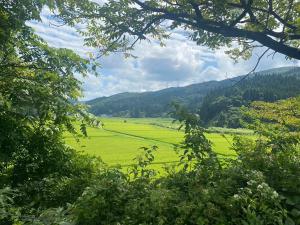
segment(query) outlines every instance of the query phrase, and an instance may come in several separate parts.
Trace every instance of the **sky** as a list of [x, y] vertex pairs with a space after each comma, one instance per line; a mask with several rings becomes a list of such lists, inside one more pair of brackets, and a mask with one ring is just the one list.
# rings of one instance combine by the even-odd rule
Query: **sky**
[[[181, 32], [175, 32], [170, 39], [165, 42], [166, 46], [162, 47], [154, 41], [150, 42], [146, 41], [137, 44], [133, 54], [138, 58], [126, 58], [121, 54], [112, 54], [99, 59], [101, 67], [99, 70], [100, 75], [96, 77], [93, 74], [83, 79], [78, 73], [77, 77], [83, 82], [82, 87], [84, 95], [83, 100], [88, 100], [104, 96], [108, 96], [123, 92], [136, 92], [153, 91], [171, 87], [185, 86], [190, 84], [213, 80], [220, 80], [246, 74], [252, 70], [257, 62], [258, 54], [254, 54], [248, 61], [240, 60], [237, 64], [224, 53], [225, 48], [221, 48], [217, 50], [213, 51], [204, 46], [198, 46]], [[67, 26], [57, 26], [55, 21], [53, 21], [52, 14], [46, 7], [42, 13], [42, 22], [33, 21], [27, 22], [35, 31], [39, 35], [53, 47], [66, 48], [73, 50], [83, 57], [87, 57], [90, 52], [95, 52], [98, 50], [84, 46], [83, 38], [77, 33], [75, 29]], [[286, 60], [283, 55], [277, 54], [274, 57], [266, 55], [259, 64], [257, 71], [284, 66], [300, 66], [300, 62], [295, 60]]]

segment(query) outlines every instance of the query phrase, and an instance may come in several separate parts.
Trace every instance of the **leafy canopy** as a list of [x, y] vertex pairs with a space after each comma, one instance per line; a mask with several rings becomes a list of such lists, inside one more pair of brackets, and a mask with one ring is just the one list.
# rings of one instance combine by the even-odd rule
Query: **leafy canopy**
[[[86, 2], [86, 5], [75, 11], [61, 10], [61, 17], [66, 23], [73, 24], [79, 22], [86, 22], [87, 28], [82, 34], [86, 36], [86, 43], [91, 46], [97, 47], [101, 49], [101, 54], [105, 54], [112, 51], [121, 51], [128, 55], [136, 43], [141, 40], [150, 40], [154, 39], [159, 40], [162, 44], [164, 39], [169, 38], [172, 32], [184, 30], [193, 41], [200, 45], [205, 45], [213, 49], [225, 46], [229, 48], [228, 52], [235, 58], [241, 57], [246, 58], [250, 57], [254, 48], [266, 46], [268, 50], [272, 50], [283, 54], [290, 58], [300, 59], [299, 41], [300, 39], [300, 2], [288, 0], [168, 0], [110, 0], [101, 4]], [[235, 43], [239, 43], [237, 48]]]
[[[84, 76], [95, 68], [90, 66], [88, 60], [82, 58], [70, 50], [62, 48], [58, 49], [50, 47], [25, 24], [27, 20], [39, 20], [40, 13], [44, 5], [49, 4], [54, 1], [0, 1], [0, 125], [0, 159], [1, 185], [9, 184], [18, 185], [29, 180], [38, 180], [60, 170], [62, 166], [72, 154], [64, 144], [62, 140], [64, 129], [76, 134], [73, 124], [74, 119], [88, 120], [89, 116], [85, 111], [84, 107], [76, 103], [77, 99], [81, 96], [81, 84], [74, 74], [80, 74]], [[56, 7], [63, 7], [62, 3]]]

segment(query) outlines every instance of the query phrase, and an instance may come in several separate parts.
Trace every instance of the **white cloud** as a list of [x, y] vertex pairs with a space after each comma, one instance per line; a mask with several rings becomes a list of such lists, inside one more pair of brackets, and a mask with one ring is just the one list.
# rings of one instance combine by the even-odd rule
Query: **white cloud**
[[[95, 77], [91, 75], [83, 80], [83, 88], [86, 99], [91, 99], [97, 97], [110, 95], [122, 92], [130, 92], [151, 91], [173, 86], [182, 86], [194, 83], [212, 80], [219, 80], [248, 73], [255, 65], [257, 58], [255, 55], [248, 61], [241, 61], [236, 64], [224, 53], [224, 47], [214, 52], [203, 46], [198, 46], [193, 42], [187, 39], [187, 35], [185, 31], [179, 30], [173, 34], [171, 39], [166, 41], [166, 47], [161, 47], [155, 42], [150, 43], [146, 42], [137, 45], [134, 54], [139, 57], [126, 59], [120, 54], [114, 54], [101, 59], [100, 62], [102, 66], [99, 77]], [[51, 13], [48, 9], [44, 9], [42, 16], [42, 23], [38, 22], [29, 22], [28, 24], [34, 28], [36, 32], [52, 46], [72, 49], [85, 58], [89, 52], [94, 52], [97, 50], [84, 46], [83, 38], [78, 34], [75, 29], [67, 26], [56, 26], [52, 25]], [[272, 56], [266, 57], [262, 60], [258, 69], [259, 70], [283, 66], [299, 64], [299, 62], [285, 60], [284, 56], [278, 54], [273, 59]]]

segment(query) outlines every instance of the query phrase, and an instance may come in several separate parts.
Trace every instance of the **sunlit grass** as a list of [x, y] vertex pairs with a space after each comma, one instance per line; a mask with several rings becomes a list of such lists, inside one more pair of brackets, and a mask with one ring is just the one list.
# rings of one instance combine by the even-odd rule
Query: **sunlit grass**
[[[155, 155], [155, 163], [160, 164], [178, 161], [178, 156], [174, 150], [174, 145], [178, 144], [184, 139], [184, 133], [175, 129], [179, 124], [172, 124], [172, 119], [154, 118], [125, 118], [103, 118], [101, 119], [104, 124], [104, 128], [88, 128], [88, 133], [89, 137], [83, 138], [78, 142], [71, 136], [66, 135], [66, 142], [71, 146], [80, 151], [93, 155], [101, 157], [103, 161], [112, 166], [118, 164], [122, 166], [133, 164], [136, 156], [141, 153], [140, 147], [149, 147], [155, 145], [159, 147]], [[208, 133], [207, 138], [213, 142], [213, 147], [216, 153], [233, 157], [236, 153], [230, 149], [234, 135], [221, 133]]]

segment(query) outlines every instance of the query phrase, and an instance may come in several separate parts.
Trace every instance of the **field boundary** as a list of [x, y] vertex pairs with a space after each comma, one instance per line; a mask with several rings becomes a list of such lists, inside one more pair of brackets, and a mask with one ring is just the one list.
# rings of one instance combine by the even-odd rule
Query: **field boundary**
[[136, 135], [123, 132], [109, 129], [104, 128], [102, 128], [106, 131], [110, 132], [124, 135], [129, 136], [136, 138], [138, 138], [146, 140], [161, 142], [161, 143], [168, 144], [173, 146], [177, 145], [175, 144], [170, 142], [164, 141], [158, 139], [145, 137], [143, 136]]

